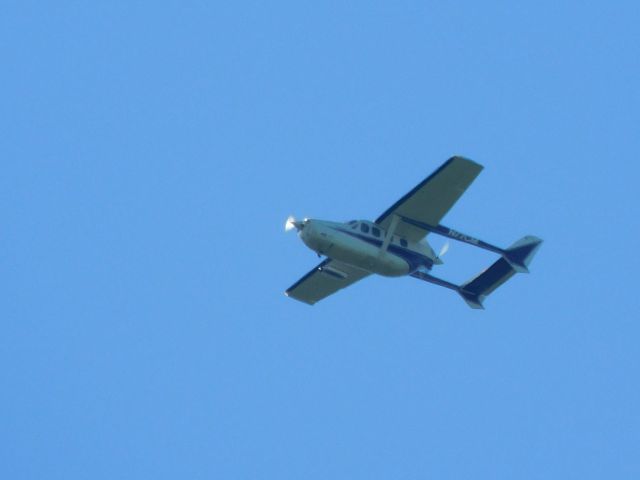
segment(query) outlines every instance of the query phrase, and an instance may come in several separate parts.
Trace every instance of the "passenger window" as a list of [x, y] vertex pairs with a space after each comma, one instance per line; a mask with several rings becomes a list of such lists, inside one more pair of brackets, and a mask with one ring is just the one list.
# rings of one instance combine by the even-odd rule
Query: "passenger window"
[[376, 227], [372, 227], [372, 232], [374, 236], [379, 237], [380, 237], [380, 230]]
[[406, 247], [408, 246], [408, 244], [406, 240], [404, 239], [400, 239], [400, 242], [401, 246]]
[[361, 227], [361, 231], [364, 233], [369, 233], [369, 226], [363, 223], [360, 227]]

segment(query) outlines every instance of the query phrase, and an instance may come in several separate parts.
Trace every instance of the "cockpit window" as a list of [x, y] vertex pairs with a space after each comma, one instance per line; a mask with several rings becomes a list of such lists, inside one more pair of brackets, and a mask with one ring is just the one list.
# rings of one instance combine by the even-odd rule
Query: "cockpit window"
[[350, 225], [354, 225], [358, 222], [356, 220], [352, 220], [347, 223]]
[[372, 227], [372, 232], [374, 236], [379, 237], [380, 237], [380, 230], [376, 227]]
[[360, 226], [362, 232], [365, 233], [369, 233], [369, 226], [366, 224], [362, 223]]

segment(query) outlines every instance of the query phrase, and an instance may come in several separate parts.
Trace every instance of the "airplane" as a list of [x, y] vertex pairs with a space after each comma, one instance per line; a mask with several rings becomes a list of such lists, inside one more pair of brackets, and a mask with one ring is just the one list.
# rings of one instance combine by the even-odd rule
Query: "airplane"
[[[441, 220], [483, 169], [482, 165], [461, 156], [453, 156], [434, 172], [379, 216], [375, 221], [357, 220], [338, 222], [306, 218], [301, 221], [289, 216], [285, 224], [285, 231], [296, 229], [299, 237], [312, 251], [327, 258], [285, 291], [285, 295], [311, 305], [372, 274], [390, 277], [409, 276], [447, 288], [459, 293], [471, 308], [484, 309], [483, 300], [516, 273], [527, 273], [529, 264], [543, 242], [539, 237], [527, 235], [506, 249], [501, 248], [440, 224]], [[439, 254], [435, 253], [425, 238], [430, 233], [442, 236], [499, 254], [500, 258], [485, 270], [467, 282], [458, 285], [431, 275], [432, 267], [443, 264], [442, 257], [448, 247], [448, 242]]]

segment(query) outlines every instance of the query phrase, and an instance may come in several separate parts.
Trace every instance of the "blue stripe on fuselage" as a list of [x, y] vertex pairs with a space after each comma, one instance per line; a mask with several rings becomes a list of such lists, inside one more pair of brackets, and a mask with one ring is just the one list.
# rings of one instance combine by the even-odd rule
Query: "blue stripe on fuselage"
[[[420, 267], [424, 266], [431, 270], [434, 261], [429, 257], [409, 249], [390, 243], [388, 246], [388, 251], [393, 254], [399, 257], [408, 263], [412, 271], [414, 271]], [[382, 247], [383, 241], [342, 228], [329, 227], [339, 232], [347, 234], [360, 240], [378, 247]]]

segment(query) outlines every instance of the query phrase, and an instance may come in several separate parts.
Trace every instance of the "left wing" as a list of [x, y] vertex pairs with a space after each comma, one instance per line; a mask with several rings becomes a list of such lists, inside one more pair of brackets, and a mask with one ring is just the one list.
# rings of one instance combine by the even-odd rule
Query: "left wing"
[[371, 274], [370, 273], [336, 260], [326, 259], [284, 292], [288, 296], [311, 305], [334, 293], [339, 290], [348, 286]]
[[374, 223], [381, 225], [387, 231], [391, 225], [394, 214], [417, 223], [413, 224], [405, 221], [399, 223], [395, 229], [395, 233], [412, 241], [419, 241], [429, 232], [418, 225], [420, 223], [436, 226], [482, 170], [482, 166], [464, 157], [454, 156], [447, 161], [433, 173], [383, 213]]

